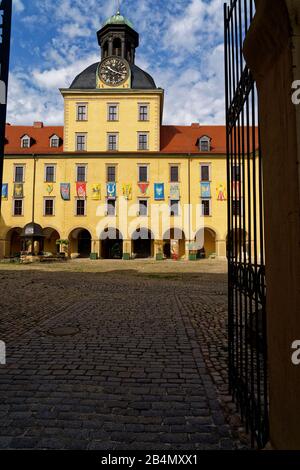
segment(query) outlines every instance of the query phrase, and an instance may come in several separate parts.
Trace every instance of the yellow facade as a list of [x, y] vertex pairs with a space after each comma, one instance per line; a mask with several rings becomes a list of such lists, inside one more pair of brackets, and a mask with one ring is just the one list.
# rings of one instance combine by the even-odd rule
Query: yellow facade
[[[34, 223], [41, 227], [44, 238], [39, 241], [42, 252], [55, 254], [59, 251], [64, 251], [71, 257], [94, 255], [101, 258], [116, 257], [132, 258], [136, 256], [161, 258], [165, 257], [186, 258], [193, 256], [226, 257], [227, 217], [226, 188], [226, 159], [225, 152], [200, 151], [198, 141], [202, 136], [200, 125], [192, 153], [186, 146], [183, 138], [182, 150], [162, 151], [161, 139], [164, 98], [164, 91], [156, 86], [152, 78], [134, 64], [135, 48], [138, 44], [138, 36], [128, 21], [117, 13], [98, 33], [102, 54], [102, 61], [90, 67], [76, 78], [70, 88], [60, 90], [64, 100], [64, 111], [63, 149], [55, 153], [50, 147], [47, 155], [43, 142], [43, 151], [39, 151], [39, 135], [50, 137], [45, 127], [36, 133], [36, 145], [26, 151], [11, 150], [5, 157], [3, 182], [8, 184], [8, 196], [2, 200], [2, 215], [0, 231], [0, 257], [11, 257], [25, 250], [33, 252], [33, 246], [22, 244], [20, 237], [22, 231], [27, 224]], [[16, 197], [14, 193], [15, 167], [24, 165], [22, 207], [16, 214]], [[108, 169], [111, 165], [115, 167], [116, 195], [108, 194]], [[205, 196], [201, 193], [201, 165], [208, 166], [209, 176], [205, 181], [211, 193]], [[70, 200], [64, 200], [61, 194], [61, 183], [70, 184]], [[45, 166], [53, 166], [54, 178], [50, 185], [45, 180]], [[118, 58], [113, 62], [109, 61], [102, 77], [107, 80], [106, 84], [100, 79], [99, 70], [111, 55]], [[155, 192], [155, 185], [164, 185], [164, 196], [160, 201]], [[85, 181], [78, 181], [77, 167], [85, 167]], [[147, 166], [147, 178], [140, 181], [139, 166]], [[171, 181], [171, 167], [178, 167], [178, 181]], [[202, 198], [206, 200], [208, 214], [202, 216]], [[115, 147], [109, 148], [109, 138], [112, 134], [116, 136]], [[78, 182], [84, 184], [85, 194], [78, 194]], [[46, 204], [50, 201], [53, 215], [46, 215]], [[171, 200], [179, 208], [172, 214], [170, 208]], [[107, 241], [107, 234], [110, 229], [118, 230]], [[111, 215], [111, 204], [116, 204], [115, 215]], [[148, 188], [144, 195], [141, 187], [141, 181]], [[110, 106], [113, 106], [114, 119], [110, 119]], [[140, 133], [145, 140], [143, 149], [140, 142]], [[146, 108], [145, 115], [141, 119], [141, 107]], [[13, 149], [21, 145], [17, 140]], [[180, 133], [174, 126], [174, 134]], [[150, 240], [144, 240], [146, 232]]]
[[[76, 133], [87, 133], [87, 151], [93, 152], [105, 152], [108, 150], [107, 145], [107, 137], [108, 133], [118, 133], [118, 150], [123, 152], [138, 151], [138, 132], [149, 132], [149, 151], [158, 152], [160, 149], [160, 130], [162, 118], [163, 98], [163, 90], [157, 90], [145, 91], [142, 93], [138, 90], [99, 90], [92, 92], [78, 92], [67, 89], [65, 89], [61, 91], [64, 98], [65, 108], [64, 147], [65, 152], [75, 152], [75, 139]], [[87, 105], [87, 121], [78, 121], [76, 117], [76, 111], [79, 103]], [[149, 120], [145, 121], [139, 121], [138, 111], [140, 103], [149, 105]], [[118, 105], [118, 120], [111, 122], [108, 119], [108, 105], [113, 104]]]

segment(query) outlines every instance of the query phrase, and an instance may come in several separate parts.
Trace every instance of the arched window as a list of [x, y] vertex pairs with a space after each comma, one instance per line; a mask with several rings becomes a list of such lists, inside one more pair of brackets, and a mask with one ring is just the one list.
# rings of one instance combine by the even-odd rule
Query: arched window
[[53, 148], [58, 148], [60, 144], [60, 139], [57, 135], [53, 135], [50, 139], [50, 147]]
[[30, 148], [31, 144], [31, 139], [28, 135], [24, 135], [21, 139], [21, 147], [24, 148]]
[[202, 152], [210, 152], [211, 148], [211, 138], [207, 136], [202, 136], [199, 140], [199, 150]]
[[113, 42], [113, 55], [117, 56], [121, 56], [121, 39], [119, 38], [115, 38]]
[[108, 41], [106, 41], [103, 46], [103, 58], [109, 57], [108, 56], [108, 50], [109, 46], [108, 45]]

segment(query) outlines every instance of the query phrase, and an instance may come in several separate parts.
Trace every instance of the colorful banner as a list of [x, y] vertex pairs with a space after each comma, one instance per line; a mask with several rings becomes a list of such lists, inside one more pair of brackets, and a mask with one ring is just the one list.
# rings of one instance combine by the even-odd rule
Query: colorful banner
[[81, 183], [76, 183], [76, 187], [77, 197], [82, 199], [86, 198], [86, 183], [85, 183], [79, 182]]
[[101, 200], [101, 184], [93, 184], [92, 187], [92, 200], [96, 200], [97, 201]]
[[21, 183], [18, 183], [14, 184], [14, 197], [17, 198], [22, 198], [24, 197], [23, 184]]
[[53, 192], [54, 188], [54, 185], [50, 183], [47, 183], [46, 186], [46, 191], [49, 195]]
[[170, 186], [170, 198], [176, 200], [180, 200], [180, 185], [177, 183], [172, 183]]
[[210, 198], [211, 196], [211, 190], [210, 183], [208, 182], [202, 182], [201, 185], [201, 198]]
[[70, 201], [70, 183], [62, 183], [61, 186], [61, 196], [64, 201]]
[[149, 183], [138, 183], [138, 186], [140, 190], [142, 195], [145, 196], [147, 196], [148, 195]]
[[216, 192], [217, 190], [217, 200], [220, 201], [226, 201], [227, 199], [227, 193], [226, 188], [224, 184], [219, 184], [217, 187]]
[[132, 200], [132, 184], [123, 184], [122, 187], [122, 192], [124, 197], [128, 200]]
[[1, 196], [2, 200], [8, 200], [8, 184], [3, 184], [2, 187]]
[[107, 197], [110, 198], [116, 198], [116, 183], [107, 183]]
[[239, 200], [240, 198], [240, 182], [236, 181], [233, 181], [232, 184], [232, 195], [234, 200]]
[[164, 183], [156, 183], [155, 182], [154, 187], [155, 200], [163, 200], [165, 199], [164, 188]]

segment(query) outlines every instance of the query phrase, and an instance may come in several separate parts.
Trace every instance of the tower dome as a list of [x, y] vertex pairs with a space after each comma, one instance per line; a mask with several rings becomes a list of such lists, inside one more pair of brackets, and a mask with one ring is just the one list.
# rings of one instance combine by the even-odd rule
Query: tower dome
[[121, 15], [120, 11], [117, 12], [117, 13], [106, 20], [103, 26], [104, 27], [108, 25], [114, 25], [112, 24], [119, 25], [126, 25], [131, 28], [134, 29], [134, 27], [130, 20], [125, 17], [126, 16]]

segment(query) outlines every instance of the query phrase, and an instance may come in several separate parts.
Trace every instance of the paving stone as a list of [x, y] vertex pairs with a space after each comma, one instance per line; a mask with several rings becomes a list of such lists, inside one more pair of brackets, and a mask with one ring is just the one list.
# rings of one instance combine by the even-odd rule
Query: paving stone
[[[214, 297], [213, 292], [225, 290], [226, 276], [197, 274], [193, 276], [182, 274], [179, 279], [156, 279], [143, 274], [115, 272], [95, 273], [26, 270], [26, 283], [30, 283], [30, 289], [25, 289], [23, 270], [12, 272], [3, 270], [0, 274], [4, 282], [0, 283], [1, 310], [4, 316], [1, 323], [1, 338], [7, 342], [9, 366], [0, 370], [0, 448], [27, 449], [152, 450], [201, 449], [234, 449], [242, 446], [234, 425], [233, 433], [227, 423], [226, 406], [231, 405], [228, 400], [226, 366], [226, 296]], [[70, 327], [79, 329], [78, 335], [62, 338], [48, 335], [49, 329]], [[44, 286], [48, 286], [46, 297], [39, 295]]]

